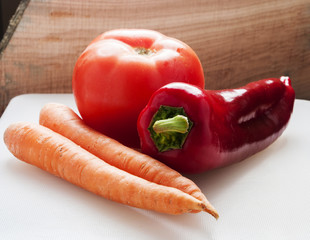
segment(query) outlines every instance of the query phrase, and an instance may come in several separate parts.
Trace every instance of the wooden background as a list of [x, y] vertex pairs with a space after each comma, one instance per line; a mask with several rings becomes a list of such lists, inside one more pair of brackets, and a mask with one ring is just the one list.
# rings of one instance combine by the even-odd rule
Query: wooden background
[[310, 99], [310, 0], [190, 0], [159, 0], [155, 1], [141, 0], [120, 0], [116, 1], [98, 0], [23, 0], [19, 10], [20, 14], [15, 16], [17, 28], [12, 30], [13, 36], [7, 35], [1, 43], [0, 76], [0, 116], [11, 98], [17, 95], [27, 93], [71, 93], [71, 76], [76, 59], [91, 40], [99, 34], [110, 29], [121, 28], [144, 28], [157, 30], [165, 34], [179, 39], [185, 42], [194, 49], [200, 58], [203, 65], [206, 79], [206, 88], [211, 89], [228, 88], [242, 86], [248, 82], [270, 77], [278, 77], [282, 75], [289, 75], [292, 79], [297, 98]]

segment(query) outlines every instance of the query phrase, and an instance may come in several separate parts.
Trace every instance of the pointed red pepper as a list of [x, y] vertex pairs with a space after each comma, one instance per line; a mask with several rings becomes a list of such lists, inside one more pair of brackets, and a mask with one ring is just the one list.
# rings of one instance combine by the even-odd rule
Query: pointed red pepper
[[242, 160], [264, 149], [277, 139], [285, 129], [289, 121], [293, 109], [295, 94], [289, 77], [282, 77], [278, 79], [274, 78], [257, 81], [240, 88], [223, 90], [205, 90], [186, 83], [173, 83], [166, 85], [155, 92], [152, 96], [148, 104], [140, 114], [138, 121], [138, 130], [140, 138], [142, 152], [152, 156], [181, 172], [188, 173], [197, 173], [231, 164]]

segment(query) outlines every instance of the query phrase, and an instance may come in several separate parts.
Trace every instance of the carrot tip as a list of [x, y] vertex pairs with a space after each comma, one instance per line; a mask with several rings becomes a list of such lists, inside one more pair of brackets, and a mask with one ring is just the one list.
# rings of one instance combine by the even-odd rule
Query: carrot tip
[[216, 220], [219, 218], [219, 215], [215, 208], [209, 203], [207, 202], [205, 203], [200, 204], [202, 205], [202, 207], [203, 211], [207, 212], [213, 216]]

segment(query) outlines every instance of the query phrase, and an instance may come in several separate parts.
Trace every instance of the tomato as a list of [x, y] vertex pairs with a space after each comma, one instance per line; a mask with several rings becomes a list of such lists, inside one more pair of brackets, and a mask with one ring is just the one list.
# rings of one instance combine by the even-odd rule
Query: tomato
[[130, 147], [138, 148], [140, 144], [137, 129], [137, 123], [138, 115], [145, 106], [153, 92], [164, 85], [168, 83], [177, 81], [189, 83], [204, 88], [205, 81], [202, 67], [199, 58], [189, 46], [178, 40], [164, 35], [156, 31], [140, 29], [120, 29], [106, 32], [100, 35], [91, 42], [82, 53], [75, 64], [72, 81], [72, 86], [76, 104], [81, 116], [86, 124]]

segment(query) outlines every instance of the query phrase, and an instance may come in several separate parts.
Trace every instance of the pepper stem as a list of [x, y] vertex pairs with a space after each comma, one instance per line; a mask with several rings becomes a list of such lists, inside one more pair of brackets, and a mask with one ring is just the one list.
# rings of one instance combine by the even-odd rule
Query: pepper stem
[[186, 113], [183, 107], [173, 107], [169, 106], [161, 105], [153, 117], [148, 128], [151, 137], [156, 147], [159, 152], [163, 152], [175, 149], [182, 149], [182, 148], [193, 125], [193, 123]]
[[171, 132], [186, 133], [188, 130], [189, 126], [189, 122], [187, 117], [182, 115], [177, 115], [171, 118], [160, 120], [155, 121], [154, 125], [153, 126], [153, 130], [158, 134], [160, 133]]

